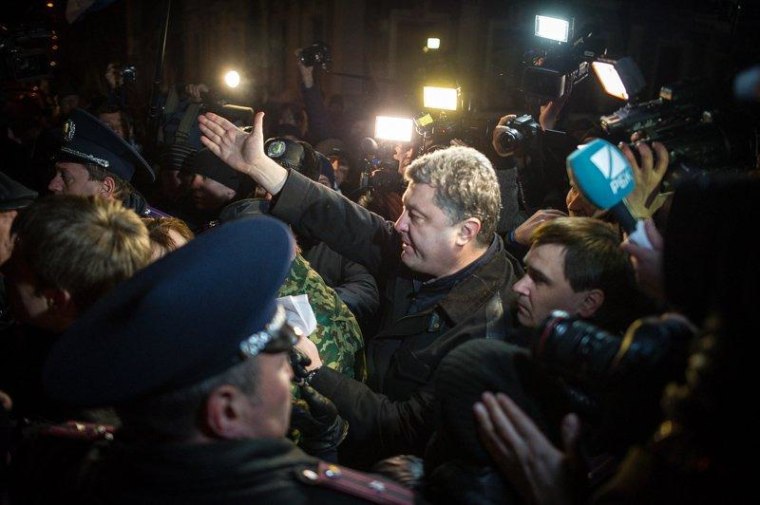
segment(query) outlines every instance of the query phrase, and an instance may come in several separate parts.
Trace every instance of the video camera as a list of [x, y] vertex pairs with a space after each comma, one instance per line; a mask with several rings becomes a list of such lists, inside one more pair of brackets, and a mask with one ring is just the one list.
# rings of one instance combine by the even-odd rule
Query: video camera
[[362, 192], [371, 190], [381, 192], [397, 192], [402, 193], [405, 189], [405, 182], [402, 175], [398, 171], [398, 161], [393, 158], [393, 148], [387, 145], [380, 146], [373, 138], [367, 137], [361, 143], [361, 150], [363, 154], [360, 179], [358, 191]]
[[703, 82], [686, 81], [663, 86], [657, 99], [638, 103], [629, 103], [612, 114], [600, 117], [600, 125], [613, 140], [628, 142], [632, 134], [638, 133], [642, 141], [663, 143], [669, 151], [671, 169], [665, 180], [666, 186], [673, 183], [677, 178], [707, 170], [740, 170], [755, 167], [758, 149], [758, 125], [737, 111], [724, 104], [714, 104], [710, 91]]
[[202, 106], [200, 113], [211, 112], [227, 119], [238, 126], [242, 126], [253, 125], [254, 117], [254, 110], [250, 107], [226, 103], [228, 102], [218, 94], [215, 90], [211, 89], [208, 93], [201, 93]]
[[25, 81], [49, 77], [52, 71], [50, 50], [52, 33], [48, 30], [43, 28], [22, 28], [11, 31], [6, 30], [4, 26], [0, 34], [0, 81], [10, 80], [19, 81]]
[[299, 54], [299, 59], [302, 64], [307, 67], [311, 67], [317, 65], [321, 65], [323, 69], [327, 70], [327, 67], [331, 61], [331, 56], [329, 48], [324, 42], [319, 41], [301, 50]]
[[546, 50], [530, 50], [525, 54], [523, 63], [528, 65], [524, 70], [521, 83], [521, 87], [524, 94], [546, 100], [555, 100], [570, 93], [573, 87], [582, 81], [589, 75], [590, 63], [603, 51], [600, 40], [596, 38], [595, 27], [589, 26], [583, 32], [572, 44], [558, 44]]
[[486, 149], [492, 128], [486, 121], [471, 114], [458, 113], [450, 115], [443, 111], [438, 111], [437, 113], [425, 112], [420, 113], [413, 121], [416, 133], [423, 139], [417, 154], [419, 156], [451, 145], [451, 140], [456, 139], [460, 140], [467, 145], [482, 151]]

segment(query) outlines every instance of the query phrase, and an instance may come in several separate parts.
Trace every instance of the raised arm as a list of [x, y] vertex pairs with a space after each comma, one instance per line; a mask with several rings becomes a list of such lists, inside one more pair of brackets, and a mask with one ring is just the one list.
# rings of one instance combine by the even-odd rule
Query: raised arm
[[202, 134], [201, 140], [204, 145], [222, 160], [236, 170], [249, 176], [268, 192], [274, 195], [278, 194], [284, 185], [288, 175], [287, 170], [268, 157], [264, 152], [263, 123], [264, 112], [258, 112], [255, 116], [253, 132], [248, 133], [240, 129], [225, 118], [210, 112], [199, 116], [199, 123]]

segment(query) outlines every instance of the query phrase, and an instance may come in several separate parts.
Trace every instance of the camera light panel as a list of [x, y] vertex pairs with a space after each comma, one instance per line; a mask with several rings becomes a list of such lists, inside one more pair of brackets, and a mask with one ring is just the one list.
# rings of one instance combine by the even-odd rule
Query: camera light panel
[[540, 37], [565, 43], [568, 42], [570, 33], [570, 21], [565, 19], [541, 15], [536, 15], [535, 20], [535, 35]]
[[623, 83], [622, 80], [613, 63], [598, 61], [592, 62], [592, 67], [596, 75], [603, 87], [606, 93], [617, 98], [624, 100], [628, 100], [629, 96]]
[[440, 42], [441, 44], [440, 38], [432, 37], [428, 38], [427, 37], [426, 47], [429, 49], [439, 49], [440, 47]]
[[458, 90], [455, 88], [448, 88], [428, 86], [423, 86], [423, 103], [425, 108], [448, 110], [453, 111], [457, 110], [458, 94]]
[[375, 126], [375, 139], [405, 142], [411, 142], [413, 133], [413, 120], [409, 118], [403, 118], [384, 116], [377, 116]]

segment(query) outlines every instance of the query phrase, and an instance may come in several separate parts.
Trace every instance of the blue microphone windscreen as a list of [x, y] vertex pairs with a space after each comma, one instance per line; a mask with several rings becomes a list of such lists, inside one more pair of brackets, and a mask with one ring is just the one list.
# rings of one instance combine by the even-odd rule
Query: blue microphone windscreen
[[598, 208], [605, 210], [622, 201], [634, 188], [635, 184], [632, 169], [628, 161], [617, 147], [604, 139], [596, 139], [586, 144], [581, 146], [567, 157], [567, 166], [572, 175], [578, 189], [588, 201]]

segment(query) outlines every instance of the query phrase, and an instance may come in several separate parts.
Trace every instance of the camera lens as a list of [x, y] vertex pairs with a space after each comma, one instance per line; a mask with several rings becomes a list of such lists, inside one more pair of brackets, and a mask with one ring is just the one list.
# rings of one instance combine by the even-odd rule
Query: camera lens
[[524, 135], [522, 133], [515, 129], [507, 127], [505, 131], [499, 136], [498, 141], [500, 146], [506, 151], [514, 151], [522, 143], [524, 139]]

